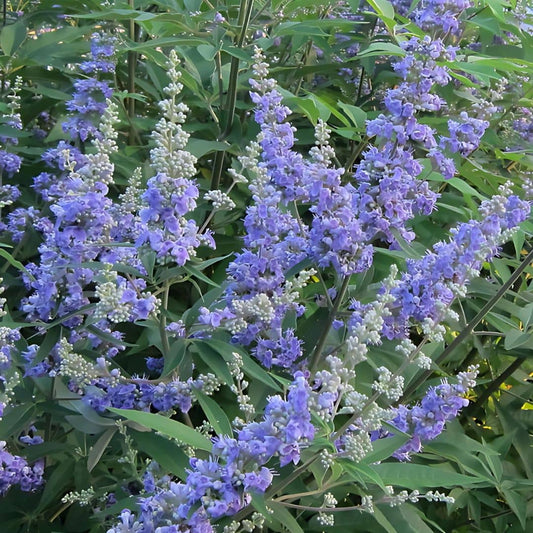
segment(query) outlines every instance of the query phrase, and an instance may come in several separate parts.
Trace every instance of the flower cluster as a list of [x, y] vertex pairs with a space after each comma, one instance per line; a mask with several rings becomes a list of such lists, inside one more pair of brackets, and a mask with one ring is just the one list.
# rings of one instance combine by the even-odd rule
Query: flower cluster
[[[115, 223], [110, 212], [112, 202], [107, 196], [113, 168], [108, 155], [115, 149], [113, 135], [105, 135], [100, 139], [93, 140], [99, 150], [97, 154], [84, 155], [65, 144], [47, 155], [48, 161], [53, 162], [62, 173], [59, 180], [48, 173], [41, 174], [35, 180], [35, 187], [49, 203], [50, 214], [38, 216], [33, 213], [27, 213], [34, 220], [34, 227], [43, 234], [43, 243], [39, 246], [40, 264], [31, 263], [27, 265], [28, 274], [24, 280], [33, 293], [23, 302], [23, 309], [30, 319], [50, 320], [54, 315], [62, 316], [80, 309], [90, 303], [83, 291], [84, 286], [92, 282], [95, 275], [94, 270], [82, 265], [99, 258], [106, 262], [114, 262], [122, 250], [116, 247], [111, 249], [105, 246], [111, 242], [110, 231]], [[116, 120], [115, 106], [107, 106], [102, 123], [108, 126]], [[71, 326], [79, 322], [77, 318], [70, 321]], [[108, 150], [102, 150], [105, 145]]]
[[[146, 470], [135, 510], [124, 510], [108, 533], [140, 533], [215, 532], [218, 519], [227, 522], [223, 532], [252, 531], [256, 521], [237, 521], [271, 488], [276, 470], [308, 462], [283, 479], [298, 489], [275, 502], [313, 511], [308, 499], [297, 505], [301, 470], [334, 482], [335, 494], [326, 492], [315, 518], [321, 526], [332, 525], [333, 509], [342, 500], [343, 468], [350, 462], [361, 462], [378, 448], [376, 441], [402, 431], [410, 440], [393, 454], [404, 461], [437, 436], [468, 402], [465, 393], [474, 383], [476, 369], [458, 375], [459, 384], [445, 382], [429, 389], [419, 404], [395, 406], [403, 394], [405, 368], [412, 362], [429, 369], [432, 360], [421, 352], [426, 341], [443, 341], [444, 323], [454, 317], [453, 300], [465, 296], [469, 282], [529, 215], [530, 205], [505, 187], [479, 207], [479, 217], [451, 228], [451, 240], [439, 242], [421, 259], [407, 259], [401, 275], [394, 261], [406, 256], [397, 249], [416, 238], [417, 216], [432, 214], [439, 196], [422, 175], [425, 161], [447, 179], [456, 173], [456, 164], [476, 151], [489, 124], [477, 109], [449, 108], [444, 96], [452, 79], [447, 63], [455, 60], [458, 48], [444, 44], [447, 34], [459, 45], [459, 15], [472, 4], [468, 1], [426, 0], [410, 2], [393, 2], [398, 11], [429, 31], [433, 36], [407, 38], [401, 45], [404, 54], [393, 63], [392, 88], [371, 94], [384, 97], [381, 107], [366, 124], [366, 138], [349, 159], [352, 168], [341, 168], [326, 122], [317, 120], [313, 147], [306, 153], [299, 151], [289, 109], [260, 49], [255, 50], [251, 96], [259, 134], [227, 172], [232, 181], [229, 191], [205, 191], [196, 179], [198, 161], [188, 150], [187, 106], [177, 100], [183, 88], [177, 54], [171, 51], [167, 66], [169, 81], [159, 106], [162, 115], [151, 138], [149, 164], [133, 169], [125, 189], [114, 177], [118, 137], [113, 125], [119, 118], [107, 80], [114, 72], [114, 39], [101, 33], [92, 35], [91, 54], [79, 67], [88, 78], [76, 81], [64, 130], [73, 137], [43, 155], [47, 170], [34, 178], [35, 206], [11, 210], [4, 227], [21, 250], [29, 234], [40, 239], [37, 253], [19, 269], [27, 291], [15, 313], [34, 323], [25, 325], [43, 338], [46, 350], [24, 340], [33, 337], [0, 322], [0, 417], [9, 404], [23, 368], [27, 384], [53, 377], [58, 389], [68, 387], [66, 405], [78, 395], [80, 411], [98, 421], [108, 408], [144, 411], [142, 417], [162, 420], [180, 413], [191, 429], [175, 442], [191, 458], [180, 480], [158, 473], [154, 462]], [[211, 225], [215, 211], [234, 209], [231, 188], [247, 181], [251, 198], [241, 225], [242, 249], [231, 258], [222, 286], [204, 295], [204, 286], [218, 283], [226, 263], [209, 268], [227, 257], [200, 259], [215, 247], [214, 230], [223, 238], [236, 233]], [[0, 443], [0, 496], [14, 484], [31, 491], [42, 484], [43, 461], [31, 466]], [[422, 498], [451, 502], [439, 493], [398, 492], [386, 486], [383, 502], [393, 506]], [[63, 495], [64, 504], [97, 502], [103, 486], [96, 485]], [[133, 471], [138, 464], [127, 424], [118, 424]], [[27, 446], [43, 442], [29, 424], [14, 437]], [[212, 440], [212, 450], [194, 453], [194, 429]], [[0, 151], [0, 171], [9, 174], [18, 165]], [[361, 504], [352, 508], [372, 512], [372, 495], [361, 494]], [[219, 13], [209, 27], [224, 33], [229, 25]], [[89, 457], [90, 463], [106, 438], [114, 439], [113, 430], [104, 432]], [[202, 222], [203, 201], [212, 202], [213, 210]], [[359, 13], [341, 22], [344, 29], [362, 17]], [[452, 112], [448, 123], [430, 116]], [[221, 151], [215, 158], [214, 172], [224, 159]], [[266, 372], [250, 356], [267, 368], [278, 367], [278, 372]], [[20, 122], [12, 103], [13, 128]], [[230, 422], [223, 413], [229, 413], [242, 415]], [[422, 332], [424, 339], [418, 348], [413, 342]], [[222, 343], [237, 344], [235, 353]], [[355, 45], [346, 54], [359, 53]]]
[[412, 7], [413, 2], [410, 0], [392, 0], [392, 3], [397, 13], [403, 16], [407, 16], [417, 24], [423, 30], [431, 34], [437, 34], [446, 35], [450, 34], [457, 35], [461, 33], [462, 29], [460, 21], [460, 15], [474, 4], [469, 0], [422, 0], [418, 2]]
[[75, 91], [71, 100], [66, 103], [66, 107], [73, 115], [63, 123], [63, 130], [70, 135], [72, 139], [79, 139], [84, 142], [91, 136], [99, 135], [97, 125], [107, 106], [106, 100], [112, 96], [112, 90], [108, 82], [97, 78], [100, 73], [114, 73], [115, 65], [112, 59], [115, 52], [115, 38], [108, 35], [95, 33], [91, 38], [91, 58], [85, 61], [79, 67], [84, 73], [95, 76], [77, 80], [74, 83]]
[[414, 239], [414, 235], [405, 225], [415, 214], [430, 214], [438, 197], [429, 187], [427, 182], [418, 178], [423, 168], [413, 155], [413, 143], [421, 145], [446, 177], [453, 177], [454, 163], [439, 150], [434, 130], [417, 119], [416, 114], [423, 111], [435, 112], [441, 109], [443, 102], [439, 96], [431, 92], [434, 85], [447, 85], [450, 77], [445, 67], [439, 65], [438, 61], [453, 59], [455, 51], [438, 40], [432, 40], [427, 36], [422, 40], [415, 37], [401, 44], [407, 55], [393, 65], [403, 80], [398, 87], [387, 91], [384, 101], [387, 112], [368, 122], [367, 134], [378, 138], [384, 144], [379, 148], [373, 147], [368, 150], [355, 170], [354, 176], [359, 185], [358, 189], [360, 216], [369, 239], [378, 238], [391, 243], [397, 242], [393, 233], [397, 232], [407, 241]]
[[464, 296], [467, 285], [471, 279], [479, 274], [479, 270], [483, 262], [492, 259], [498, 252], [499, 246], [508, 240], [517, 226], [529, 216], [531, 208], [529, 203], [512, 194], [508, 187], [502, 186], [499, 194], [481, 204], [480, 208], [481, 220], [473, 220], [459, 225], [451, 230], [452, 238], [447, 242], [440, 242], [433, 246], [433, 250], [420, 260], [407, 260], [407, 271], [402, 276], [400, 284], [392, 291], [393, 301], [389, 305], [390, 314], [385, 319], [384, 335], [388, 338], [406, 338], [410, 320], [414, 320], [422, 324], [428, 332], [437, 324], [454, 316], [449, 306], [456, 296]]
[[[255, 341], [254, 355], [268, 367], [274, 364], [289, 367], [302, 355], [301, 344], [292, 331], [281, 327], [285, 316], [291, 309], [301, 316], [303, 309], [298, 303], [299, 291], [307, 282], [313, 271], [303, 271], [293, 280], [286, 280], [286, 272], [306, 257], [307, 238], [305, 229], [297, 218], [286, 208], [286, 204], [305, 194], [302, 181], [299, 176], [304, 159], [291, 149], [294, 141], [292, 126], [280, 123], [287, 117], [289, 110], [281, 104], [281, 96], [274, 88], [275, 82], [267, 78], [268, 70], [260, 51], [256, 49], [256, 63], [253, 69], [260, 80], [251, 82], [258, 92], [251, 93], [256, 105], [256, 119], [262, 127], [258, 142], [248, 147], [246, 155], [239, 158], [242, 168], [253, 176], [250, 186], [253, 203], [247, 210], [244, 225], [246, 233], [244, 239], [245, 249], [235, 257], [228, 268], [229, 282], [225, 297], [225, 307], [221, 310], [201, 310], [200, 322], [213, 327], [223, 325], [229, 329], [237, 342], [248, 345]], [[290, 179], [285, 176], [287, 170], [291, 173]], [[234, 177], [241, 176], [235, 171]], [[262, 161], [257, 161], [261, 153]]]
[[12, 486], [18, 485], [21, 490], [27, 492], [37, 490], [43, 483], [44, 461], [40, 460], [30, 466], [24, 458], [10, 453], [6, 448], [6, 441], [0, 441], [0, 495], [4, 495]]
[[[20, 156], [10, 151], [9, 146], [13, 146], [18, 144], [18, 137], [5, 137], [1, 136], [0, 141], [5, 147], [0, 148], [0, 177], [5, 176], [9, 178], [18, 173], [22, 164], [22, 160]], [[20, 114], [20, 98], [19, 94], [22, 86], [22, 78], [17, 76], [7, 97], [9, 113], [2, 116], [2, 123], [16, 130], [22, 130], [22, 122]], [[4, 206], [10, 205], [20, 196], [20, 192], [16, 185], [6, 184], [0, 182], [0, 208]]]
[[183, 86], [179, 81], [180, 74], [177, 69], [179, 62], [176, 52], [172, 50], [168, 63], [170, 84], [164, 89], [169, 98], [159, 103], [164, 117], [158, 122], [153, 136], [157, 146], [151, 151], [151, 165], [157, 172], [156, 176], [149, 179], [146, 190], [142, 195], [142, 207], [140, 211], [140, 227], [136, 244], [137, 248], [145, 243], [156, 252], [161, 261], [170, 260], [181, 266], [196, 254], [196, 249], [203, 244], [215, 248], [215, 243], [209, 231], [201, 234], [195, 220], [185, 218], [187, 214], [194, 210], [199, 193], [197, 186], [192, 178], [196, 173], [196, 158], [185, 149], [189, 136], [183, 129], [181, 125], [185, 120], [188, 109], [186, 105], [175, 101]]
[[126, 509], [120, 517], [121, 523], [110, 529], [107, 533], [164, 530], [188, 527], [190, 531], [214, 531], [209, 520], [235, 514], [249, 503], [251, 493], [264, 493], [272, 481], [273, 473], [266, 465], [272, 457], [279, 456], [281, 466], [300, 462], [300, 448], [313, 439], [315, 429], [310, 420], [309, 402], [310, 390], [303, 373], [296, 373], [285, 400], [279, 396], [270, 397], [266, 406], [263, 421], [246, 423], [238, 432], [237, 439], [224, 436], [215, 438], [211, 456], [207, 459], [191, 458], [187, 479], [182, 483], [167, 481], [162, 487], [150, 482], [150, 489], [156, 491], [154, 495], [140, 499], [140, 513], [137, 519]]
[[422, 443], [436, 438], [444, 429], [446, 422], [456, 417], [461, 409], [470, 403], [464, 396], [470, 388], [474, 386], [478, 368], [470, 367], [467, 372], [458, 373], [458, 383], [453, 385], [445, 381], [440, 385], [429, 389], [419, 404], [412, 407], [400, 405], [395, 409], [395, 417], [389, 422], [399, 430], [410, 435], [411, 439], [394, 453], [394, 457], [401, 460], [408, 460], [411, 454], [420, 452], [422, 448]]
[[[43, 484], [44, 460], [40, 459], [31, 466], [25, 458], [10, 453], [5, 441], [0, 441], [0, 496], [4, 495], [12, 486], [18, 486], [23, 491], [27, 492], [36, 490]], [[19, 330], [4, 326], [0, 326], [0, 422], [5, 412], [12, 402], [14, 388], [19, 382], [19, 375], [13, 362], [12, 357], [16, 351], [15, 343], [22, 338]], [[42, 443], [42, 437], [31, 435], [35, 429], [32, 425], [28, 434], [20, 437], [20, 442], [30, 445]], [[6, 298], [0, 298], [0, 317], [6, 316], [5, 306]], [[5, 290], [0, 286], [0, 294]]]

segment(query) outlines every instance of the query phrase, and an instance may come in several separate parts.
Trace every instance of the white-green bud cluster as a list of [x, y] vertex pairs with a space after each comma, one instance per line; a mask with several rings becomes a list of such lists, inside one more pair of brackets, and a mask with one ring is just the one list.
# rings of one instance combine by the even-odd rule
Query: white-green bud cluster
[[263, 515], [257, 512], [254, 512], [250, 519], [245, 519], [240, 522], [236, 521], [232, 521], [229, 525], [225, 526], [222, 533], [252, 533], [258, 529], [262, 529], [265, 519]]
[[235, 204], [229, 195], [219, 190], [212, 190], [205, 194], [204, 197], [205, 200], [212, 202], [213, 208], [216, 210], [230, 210], [234, 208]]
[[95, 295], [99, 300], [96, 304], [94, 313], [94, 317], [99, 320], [106, 319], [114, 323], [126, 322], [129, 318], [131, 313], [131, 306], [126, 303], [122, 303], [123, 289], [117, 286], [116, 281], [107, 281], [99, 284], [96, 288]]
[[249, 324], [258, 320], [269, 322], [273, 320], [275, 316], [276, 309], [282, 306], [286, 306], [290, 307], [297, 303], [300, 295], [299, 291], [306, 285], [308, 280], [317, 272], [313, 269], [301, 271], [298, 276], [286, 282], [282, 293], [269, 296], [263, 293], [257, 294], [246, 300], [239, 300], [235, 299], [232, 303], [232, 311], [235, 317], [227, 321], [226, 325], [233, 335], [245, 329]]
[[364, 495], [363, 497], [362, 495], [361, 503], [359, 508], [362, 512], [366, 512], [370, 514], [374, 514], [374, 510], [373, 497], [370, 495]]
[[472, 388], [476, 386], [476, 378], [478, 374], [479, 369], [479, 365], [470, 365], [465, 372], [458, 372], [457, 378], [459, 383], [465, 391]]
[[383, 282], [384, 291], [378, 295], [376, 299], [368, 310], [366, 310], [361, 322], [353, 328], [351, 330], [345, 344], [345, 348], [347, 363], [351, 365], [352, 367], [366, 360], [368, 352], [368, 345], [377, 345], [381, 344], [381, 334], [384, 324], [384, 317], [391, 315], [387, 305], [395, 300], [391, 294], [391, 290], [400, 284], [397, 278], [398, 269], [395, 265], [391, 265], [390, 274]]
[[249, 181], [248, 180], [243, 174], [232, 168], [228, 169], [228, 174], [231, 176], [233, 183], [246, 183]]
[[329, 450], [325, 449], [320, 452], [320, 462], [322, 466], [325, 470], [327, 470], [332, 467], [335, 461], [335, 455], [330, 452]]
[[110, 159], [110, 155], [118, 150], [116, 142], [118, 134], [113, 125], [118, 121], [118, 108], [115, 103], [108, 99], [106, 101], [107, 106], [105, 110], [98, 128], [102, 135], [101, 138], [95, 137], [91, 142], [95, 148], [95, 153], [85, 154], [86, 164], [76, 172], [88, 186], [92, 186], [97, 182], [108, 184], [113, 181], [114, 165]]
[[344, 444], [346, 457], [357, 463], [363, 460], [366, 455], [370, 453], [373, 449], [369, 434], [363, 430], [356, 433], [348, 433], [345, 437], [345, 442]]
[[326, 421], [332, 420], [336, 413], [328, 407], [322, 407], [320, 404], [320, 396], [324, 393], [331, 393], [339, 398], [338, 404], [343, 395], [353, 392], [353, 387], [349, 382], [355, 378], [355, 371], [346, 367], [341, 359], [332, 355], [326, 356], [326, 361], [331, 371], [326, 370], [318, 371], [315, 376], [314, 380], [320, 387], [317, 394], [310, 395], [310, 405], [313, 411], [321, 418]]
[[421, 498], [431, 502], [437, 502], [452, 503], [455, 501], [453, 497], [448, 496], [438, 491], [433, 491], [431, 490], [424, 494], [422, 494], [417, 490], [410, 492], [403, 490], [396, 494], [395, 494], [392, 486], [386, 486], [386, 496], [382, 499], [392, 507], [398, 506], [408, 501], [412, 503], [416, 503], [420, 501]]
[[253, 416], [255, 412], [255, 409], [251, 402], [251, 397], [244, 392], [250, 383], [244, 379], [244, 374], [242, 370], [243, 366], [243, 360], [241, 355], [237, 352], [233, 352], [233, 359], [227, 363], [231, 374], [235, 381], [230, 387], [230, 389], [237, 397], [240, 411], [245, 415], [246, 420], [250, 420]]
[[18, 129], [22, 129], [22, 122], [20, 113], [19, 113], [21, 106], [20, 102], [21, 102], [20, 92], [22, 88], [23, 80], [21, 76], [16, 76], [15, 80], [11, 88], [10, 92], [7, 96], [8, 101], [7, 106], [10, 111], [8, 115], [3, 115], [3, 118], [8, 118], [11, 125]]
[[394, 376], [387, 368], [382, 366], [377, 369], [378, 375], [378, 380], [373, 382], [372, 388], [377, 392], [384, 395], [389, 401], [395, 401], [399, 399], [403, 393], [404, 379], [402, 376]]
[[141, 209], [142, 203], [141, 199], [142, 171], [141, 167], [137, 167], [134, 171], [123, 194], [119, 195], [119, 203], [118, 210], [121, 215], [124, 215], [128, 213], [136, 213]]
[[367, 432], [376, 431], [382, 427], [383, 420], [390, 420], [395, 417], [390, 409], [386, 409], [381, 407], [374, 402], [373, 402], [367, 406], [364, 406], [364, 416], [359, 417], [354, 423], [355, 426], [362, 431]]
[[90, 505], [95, 498], [95, 490], [91, 487], [88, 489], [83, 489], [80, 491], [75, 491], [67, 493], [60, 501], [65, 504], [70, 504], [77, 503], [81, 506], [86, 506]]
[[[4, 316], [6, 316], [7, 312], [5, 310], [5, 304], [7, 300], [5, 298], [1, 297], [0, 298], [0, 318]], [[4, 294], [5, 288], [2, 284], [3, 282], [3, 278], [0, 278], [0, 294]]]
[[215, 374], [211, 373], [205, 374], [199, 374], [195, 381], [201, 383], [201, 391], [205, 394], [209, 396], [213, 394], [218, 391], [220, 387], [223, 383]]
[[162, 173], [174, 178], [192, 178], [196, 173], [196, 157], [189, 152], [185, 150], [190, 135], [180, 126], [185, 122], [187, 113], [189, 109], [184, 103], [177, 103], [176, 98], [184, 86], [178, 81], [182, 75], [178, 70], [179, 60], [176, 52], [171, 50], [167, 64], [170, 83], [163, 91], [170, 97], [158, 103], [164, 116], [157, 123], [152, 137], [155, 143], [155, 147], [150, 152], [151, 165], [158, 173]]
[[339, 412], [339, 414], [351, 414], [362, 411], [365, 405], [368, 400], [368, 396], [364, 394], [354, 390], [347, 393], [344, 398], [344, 406]]
[[263, 92], [268, 92], [275, 88], [276, 84], [275, 80], [268, 78], [269, 74], [269, 65], [266, 61], [266, 58], [259, 47], [254, 47], [254, 53], [253, 58], [254, 62], [252, 68], [253, 74], [257, 84], [256, 90]]
[[73, 347], [64, 337], [59, 342], [58, 354], [60, 358], [60, 364], [59, 371], [60, 375], [66, 376], [75, 382], [78, 386], [83, 388], [91, 383], [91, 381], [101, 376], [101, 371], [98, 367], [84, 359], [81, 355], [74, 352]]
[[327, 127], [327, 123], [320, 119], [319, 119], [315, 128], [315, 146], [310, 149], [309, 154], [314, 162], [328, 167], [330, 163], [335, 156], [335, 152], [329, 143], [331, 130]]

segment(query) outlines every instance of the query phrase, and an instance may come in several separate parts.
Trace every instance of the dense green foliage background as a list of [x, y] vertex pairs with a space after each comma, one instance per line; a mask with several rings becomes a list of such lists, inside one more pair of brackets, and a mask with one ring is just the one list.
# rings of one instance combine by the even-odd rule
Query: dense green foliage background
[[[185, 128], [191, 135], [188, 148], [198, 159], [198, 181], [202, 192], [229, 185], [228, 170], [258, 133], [248, 92], [254, 44], [263, 48], [296, 125], [299, 151], [312, 147], [314, 127], [320, 118], [329, 124], [338, 163], [349, 173], [370, 140], [365, 134], [365, 120], [377, 117], [385, 90], [398, 83], [390, 61], [403, 53], [397, 43], [404, 31], [420, 36], [424, 33], [384, 0], [369, 2], [357, 24], [342, 14], [358, 9], [360, 2], [244, 0], [213, 4], [203, 0], [119, 1], [111, 2], [52, 0], [36, 1], [5, 1], [0, 41], [1, 112], [8, 113], [6, 96], [17, 75], [23, 77], [21, 112], [24, 129], [15, 133], [7, 124], [0, 125], [0, 133], [18, 136], [19, 144], [12, 149], [24, 159], [16, 180], [22, 192], [18, 205], [29, 206], [36, 202], [31, 179], [45, 168], [40, 155], [66, 136], [61, 128], [81, 57], [89, 51], [89, 38], [95, 30], [110, 32], [118, 38], [114, 101], [119, 105], [119, 152], [113, 155], [115, 171], [111, 194], [118, 197], [139, 165], [149, 174], [147, 160], [166, 77], [168, 51], [175, 48], [182, 62], [182, 99], [191, 109]], [[435, 364], [430, 373], [407, 369], [404, 401], [415, 402], [426, 388], [476, 362], [481, 373], [467, 409], [411, 461], [382, 472], [385, 485], [414, 489], [446, 489], [456, 501], [445, 505], [425, 501], [393, 507], [382, 506], [377, 514], [336, 513], [335, 527], [323, 528], [309, 512], [277, 507], [268, 531], [301, 531], [494, 532], [530, 531], [533, 527], [532, 381], [533, 328], [533, 267], [522, 260], [530, 252], [533, 224], [528, 220], [470, 286], [467, 296], [454, 304], [461, 319], [447, 327], [445, 342], [431, 344], [428, 354]], [[11, 451], [32, 460], [47, 457], [44, 489], [28, 494], [13, 488], [0, 499], [1, 531], [68, 532], [103, 531], [129, 500], [126, 488], [133, 494], [141, 490], [141, 475], [149, 457], [180, 478], [189, 464], [184, 452], [164, 436], [147, 432], [133, 422], [114, 423], [120, 417], [101, 416], [74, 399], [60, 378], [24, 378], [16, 390], [16, 404], [0, 421], [0, 439], [9, 442]], [[476, 217], [478, 201], [496, 194], [498, 186], [508, 181], [516, 191], [533, 169], [533, 145], [519, 138], [513, 124], [533, 102], [533, 35], [526, 24], [531, 9], [506, 0], [479, 0], [464, 18], [463, 41], [475, 43], [447, 65], [458, 82], [440, 89], [452, 116], [476, 103], [476, 97], [464, 88], [475, 86], [479, 99], [491, 100], [505, 77], [511, 88], [497, 98], [503, 110], [495, 114], [477, 152], [457, 161], [459, 174], [448, 181], [428, 166], [427, 177], [441, 193], [436, 211], [411, 223], [418, 239], [396, 250], [378, 249], [371, 271], [353, 277], [347, 295], [368, 302], [393, 261], [402, 266], [408, 257], [420, 257], [456, 223]], [[220, 295], [232, 254], [241, 250], [242, 220], [251, 196], [245, 184], [239, 184], [231, 193], [237, 208], [215, 214], [211, 223], [217, 250], [201, 250], [195, 271], [177, 271], [167, 307], [169, 316], [186, 318]], [[7, 236], [2, 243], [0, 262], [9, 312], [2, 325], [20, 326], [22, 316], [17, 304], [26, 292], [20, 277], [21, 266], [34, 259], [41, 237], [31, 231], [15, 249]], [[143, 371], [144, 356], [156, 354], [159, 324], [148, 321], [142, 328], [126, 323], [122, 329], [131, 348], [116, 359], [129, 374]], [[216, 341], [195, 343], [173, 361], [182, 368], [193, 361], [198, 369], [223, 374], [234, 347]], [[289, 378], [281, 371], [266, 371], [248, 357], [244, 365], [254, 380], [252, 402], [258, 406]], [[311, 349], [330, 318], [318, 302], [309, 301], [297, 331]], [[193, 424], [217, 417], [220, 405], [230, 421], [238, 412], [233, 398], [223, 389], [212, 403], [194, 407], [190, 414]], [[59, 318], [43, 325], [37, 341], [45, 354], [63, 334]], [[24, 448], [16, 439], [33, 423], [44, 436], [44, 443]], [[362, 487], [373, 484], [365, 470], [345, 467], [346, 484]], [[91, 488], [95, 489], [88, 506], [61, 500], [68, 493]], [[446, 127], [448, 116], [445, 112], [426, 121], [438, 131]], [[386, 343], [375, 349], [375, 359], [397, 357]], [[306, 479], [300, 477], [287, 488], [293, 493], [307, 492]], [[194, 216], [203, 221], [212, 207], [203, 201]], [[372, 383], [370, 364], [357, 375], [365, 383]], [[463, 485], [455, 474], [470, 475], [476, 482]], [[299, 501], [304, 505], [319, 506], [320, 501], [310, 496]], [[106, 508], [105, 495], [114, 492], [118, 502]], [[280, 469], [277, 481], [291, 476], [291, 466]], [[328, 272], [324, 283], [333, 288], [339, 280]], [[47, 132], [43, 140], [31, 134], [37, 126]], [[217, 11], [223, 14], [225, 23], [213, 23]], [[357, 55], [346, 54], [351, 45], [358, 48]], [[253, 501], [259, 511], [265, 503]], [[352, 499], [362, 492], [353, 488]], [[159, 431], [170, 435], [171, 427]]]

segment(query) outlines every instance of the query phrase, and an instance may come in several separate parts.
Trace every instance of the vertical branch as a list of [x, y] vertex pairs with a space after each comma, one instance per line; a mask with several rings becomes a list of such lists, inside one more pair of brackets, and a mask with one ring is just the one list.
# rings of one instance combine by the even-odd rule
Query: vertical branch
[[[485, 316], [498, 302], [512, 286], [530, 264], [533, 260], [533, 250], [531, 250], [512, 274], [509, 278], [500, 288], [497, 292], [483, 307], [443, 351], [435, 361], [436, 366], [442, 363], [467, 337], [471, 335], [476, 326], [482, 321]], [[432, 373], [432, 370], [428, 370], [412, 380], [412, 381], [406, 389], [401, 399], [402, 403], [416, 391], [418, 387], [426, 381]]]
[[[226, 121], [225, 128], [216, 140], [221, 141], [228, 137], [231, 131], [235, 114], [235, 108], [237, 92], [239, 61], [238, 57], [232, 56], [230, 65], [230, 69], [228, 91], [225, 104], [226, 116]], [[240, 4], [238, 24], [240, 30], [236, 45], [239, 49], [243, 47], [244, 42], [250, 21], [254, 0], [241, 0]], [[222, 174], [224, 158], [224, 150], [217, 152], [214, 159], [211, 183], [211, 190], [218, 190]]]
[[312, 375], [316, 371], [322, 351], [325, 345], [329, 332], [339, 310], [341, 304], [346, 294], [349, 284], [351, 278], [348, 274], [344, 279], [341, 287], [331, 310], [327, 326], [325, 327], [319, 340], [316, 345], [312, 355], [309, 369]]
[[[133, 94], [135, 91], [135, 78], [137, 57], [137, 53], [130, 50], [128, 53], [128, 85], [127, 87], [128, 93]], [[135, 99], [131, 96], [127, 100], [127, 111], [130, 123], [129, 142], [131, 145], [135, 134], [135, 129], [133, 123], [135, 112]], [[129, 36], [132, 42], [136, 42], [136, 29], [134, 19], [129, 19]], [[129, 0], [129, 5], [131, 9], [134, 9], [134, 0]]]

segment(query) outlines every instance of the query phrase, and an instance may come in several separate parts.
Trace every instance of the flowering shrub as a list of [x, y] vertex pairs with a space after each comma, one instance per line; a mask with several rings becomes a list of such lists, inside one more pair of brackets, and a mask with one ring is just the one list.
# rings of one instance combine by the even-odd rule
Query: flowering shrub
[[0, 129], [1, 237], [3, 287], [0, 338], [0, 516], [7, 531], [210, 532], [294, 531], [439, 531], [465, 531], [490, 524], [489, 531], [528, 529], [531, 470], [527, 458], [531, 405], [526, 396], [532, 318], [529, 237], [531, 230], [531, 12], [526, 4], [477, 1], [261, 2], [248, 0], [224, 6], [195, 0], [181, 2], [27, 3], [24, 13], [8, 2], [0, 35], [3, 105]]

